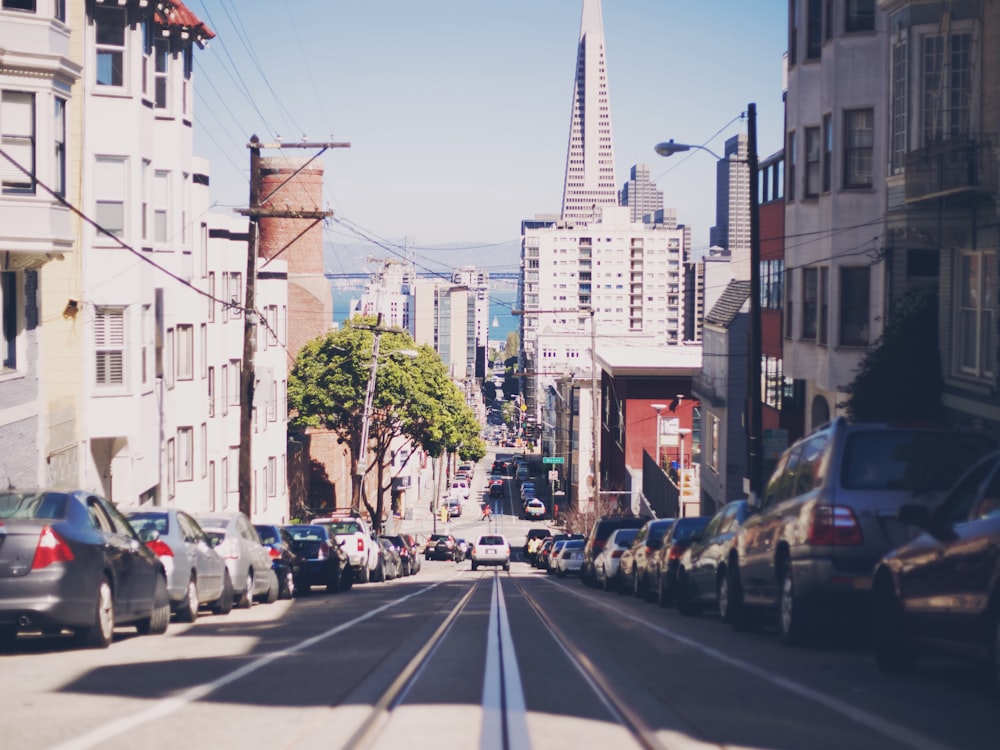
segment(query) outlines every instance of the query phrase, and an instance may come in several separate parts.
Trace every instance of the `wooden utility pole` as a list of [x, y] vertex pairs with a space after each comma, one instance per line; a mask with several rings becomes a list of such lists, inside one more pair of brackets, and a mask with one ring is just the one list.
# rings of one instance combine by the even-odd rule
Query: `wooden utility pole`
[[311, 219], [317, 222], [332, 215], [331, 211], [274, 209], [264, 208], [276, 192], [282, 189], [305, 165], [297, 170], [268, 196], [261, 200], [260, 152], [262, 148], [274, 149], [295, 148], [320, 149], [310, 162], [320, 156], [327, 148], [350, 148], [350, 143], [312, 143], [308, 142], [261, 144], [257, 135], [250, 137], [250, 171], [249, 208], [236, 211], [250, 220], [248, 243], [245, 295], [243, 314], [244, 323], [240, 386], [240, 444], [238, 474], [239, 510], [251, 520], [253, 507], [252, 422], [255, 381], [254, 355], [255, 329], [258, 315], [255, 307], [259, 226], [259, 218]]

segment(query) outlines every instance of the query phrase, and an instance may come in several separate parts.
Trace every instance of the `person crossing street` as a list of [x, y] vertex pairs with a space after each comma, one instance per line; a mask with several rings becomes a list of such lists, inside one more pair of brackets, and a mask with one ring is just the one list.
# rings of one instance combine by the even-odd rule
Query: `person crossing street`
[[483, 514], [481, 520], [488, 520], [490, 517], [492, 512], [490, 503], [484, 504]]

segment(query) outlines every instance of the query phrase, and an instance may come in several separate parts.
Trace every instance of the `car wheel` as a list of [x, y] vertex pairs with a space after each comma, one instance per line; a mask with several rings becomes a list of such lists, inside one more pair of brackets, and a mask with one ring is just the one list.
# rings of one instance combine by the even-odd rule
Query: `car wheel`
[[730, 623], [729, 598], [729, 579], [724, 569], [719, 575], [716, 586], [717, 602], [720, 622], [725, 623]]
[[294, 575], [291, 569], [285, 571], [281, 584], [279, 592], [279, 599], [290, 599], [296, 594], [296, 589]]
[[905, 614], [888, 577], [884, 575], [878, 578], [872, 592], [872, 627], [873, 647], [876, 663], [883, 672], [894, 674], [905, 674], [914, 671], [919, 659], [919, 653], [910, 629], [906, 621]]
[[[154, 587], [153, 598], [153, 609], [149, 617], [141, 620], [136, 625], [137, 632], [141, 635], [159, 635], [166, 632], [170, 618], [170, 607], [165, 576], [157, 575], [157, 580]], [[195, 609], [197, 613], [197, 604]]]
[[372, 579], [371, 571], [368, 567], [367, 563], [363, 563], [358, 580], [359, 583], [364, 584], [369, 583]]
[[656, 577], [658, 578], [657, 587], [657, 599], [658, 603], [661, 608], [667, 608], [671, 605], [670, 593], [665, 590], [665, 581], [661, 573]]
[[98, 586], [92, 625], [77, 630], [76, 637], [80, 645], [89, 648], [106, 648], [112, 643], [115, 619], [113, 596], [110, 583], [106, 577], [102, 576]]
[[245, 591], [241, 594], [236, 606], [241, 609], [248, 609], [252, 607], [254, 592], [254, 577], [252, 569], [248, 570], [248, 571], [245, 583]]
[[728, 620], [733, 629], [739, 631], [749, 630], [751, 625], [751, 616], [744, 602], [738, 565], [732, 564], [727, 569], [727, 604]]
[[178, 621], [188, 623], [193, 623], [197, 620], [199, 603], [197, 584], [193, 574], [189, 579], [186, 589], [184, 599], [176, 612]]
[[700, 614], [701, 610], [701, 606], [691, 598], [689, 583], [683, 570], [678, 571], [676, 583], [673, 593], [673, 598], [677, 609], [683, 616], [695, 616]]
[[353, 586], [354, 580], [353, 569], [348, 565], [342, 569], [341, 578], [340, 589], [345, 592], [350, 590]]
[[779, 612], [778, 623], [780, 640], [786, 645], [798, 645], [808, 640], [811, 631], [808, 612], [805, 604], [796, 592], [793, 571], [790, 563], [786, 562], [784, 566], [779, 594]]
[[229, 614], [233, 606], [233, 600], [234, 596], [231, 578], [227, 569], [224, 573], [222, 592], [219, 599], [212, 605], [212, 610], [214, 614], [221, 615]]
[[268, 588], [264, 598], [263, 602], [267, 604], [272, 604], [277, 601], [279, 594], [279, 588], [280, 588], [276, 573], [273, 568], [268, 571]]

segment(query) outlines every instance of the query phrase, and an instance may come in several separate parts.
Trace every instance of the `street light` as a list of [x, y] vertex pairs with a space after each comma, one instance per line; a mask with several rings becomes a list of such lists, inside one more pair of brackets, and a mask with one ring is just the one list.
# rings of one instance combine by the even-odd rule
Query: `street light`
[[[748, 147], [747, 163], [749, 176], [750, 224], [750, 312], [748, 359], [747, 431], [748, 437], [748, 489], [751, 503], [756, 503], [762, 488], [762, 446], [761, 381], [761, 311], [759, 201], [756, 113], [756, 103], [749, 103], [747, 109], [748, 131], [747, 135]], [[721, 160], [723, 159], [704, 146], [676, 143], [670, 140], [657, 144], [654, 148], [657, 154], [667, 157], [675, 153], [697, 149], [706, 151]]]

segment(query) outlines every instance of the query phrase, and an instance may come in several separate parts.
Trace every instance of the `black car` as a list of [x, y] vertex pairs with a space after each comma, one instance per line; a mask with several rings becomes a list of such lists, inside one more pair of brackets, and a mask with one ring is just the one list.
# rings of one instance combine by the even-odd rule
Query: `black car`
[[414, 563], [414, 552], [408, 540], [402, 535], [383, 535], [383, 538], [389, 541], [395, 547], [400, 559], [400, 576], [408, 576], [413, 575], [416, 571]]
[[456, 560], [458, 552], [456, 541], [454, 537], [448, 534], [432, 534], [428, 539], [424, 551], [425, 560]]
[[656, 577], [652, 589], [653, 598], [663, 607], [671, 606], [674, 602], [680, 560], [691, 544], [694, 537], [704, 529], [711, 520], [711, 516], [697, 516], [677, 519], [664, 537], [661, 545], [656, 554]]
[[104, 648], [111, 643], [115, 626], [132, 623], [140, 634], [163, 634], [171, 618], [165, 570], [160, 560], [139, 538], [127, 519], [105, 499], [85, 490], [13, 489], [0, 492], [0, 642], [11, 642], [20, 631], [53, 633], [70, 628], [81, 646]]
[[675, 592], [675, 601], [678, 611], [684, 615], [696, 615], [706, 606], [718, 606], [720, 619], [727, 623], [729, 615], [725, 607], [727, 582], [726, 569], [732, 550], [732, 543], [736, 532], [749, 514], [748, 500], [742, 499], [728, 503], [711, 519], [706, 527], [695, 535], [680, 561]]
[[979, 462], [954, 485], [941, 504], [929, 511], [923, 504], [903, 505], [898, 514], [899, 520], [923, 530], [915, 539], [886, 554], [875, 566], [871, 608], [875, 657], [880, 669], [889, 672], [909, 672], [916, 668], [921, 653], [933, 651], [983, 662], [995, 680], [1000, 677], [1000, 457], [1000, 453], [994, 453]]
[[292, 539], [292, 548], [303, 560], [297, 585], [297, 592], [301, 595], [309, 594], [312, 586], [325, 586], [329, 593], [349, 590], [353, 584], [353, 575], [347, 554], [336, 538], [334, 531], [327, 524], [303, 524], [284, 527]]
[[279, 584], [278, 598], [287, 599], [294, 595], [297, 582], [301, 576], [301, 570], [304, 560], [295, 549], [294, 541], [287, 530], [282, 526], [274, 524], [255, 524], [254, 527], [257, 531], [263, 545], [267, 547], [272, 561], [272, 567], [277, 577]]
[[603, 548], [610, 534], [615, 530], [623, 528], [641, 528], [646, 520], [629, 516], [611, 517], [607, 516], [599, 519], [595, 522], [587, 536], [584, 551], [583, 563], [581, 569], [581, 581], [587, 586], [596, 586], [596, 580], [594, 572], [594, 560]]

